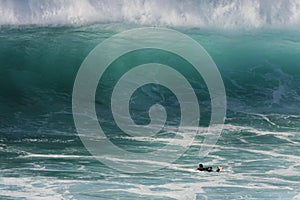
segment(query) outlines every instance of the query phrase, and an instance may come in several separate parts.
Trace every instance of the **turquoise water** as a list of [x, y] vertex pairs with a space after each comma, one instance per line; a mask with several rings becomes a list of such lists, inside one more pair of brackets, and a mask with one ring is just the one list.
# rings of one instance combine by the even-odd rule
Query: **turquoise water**
[[[188, 199], [299, 199], [300, 161], [300, 114], [300, 58], [300, 35], [297, 31], [267, 30], [262, 29], [238, 31], [230, 31], [191, 29], [176, 29], [196, 40], [205, 48], [217, 65], [224, 82], [227, 95], [227, 116], [222, 134], [214, 148], [206, 158], [199, 158], [198, 153], [202, 143], [202, 136], [198, 135], [187, 152], [174, 162], [161, 170], [139, 174], [126, 174], [110, 168], [98, 161], [86, 150], [76, 132], [72, 114], [72, 91], [77, 71], [85, 57], [97, 44], [128, 27], [117, 25], [95, 25], [76, 27], [36, 27], [2, 28], [0, 34], [0, 121], [0, 199]], [[98, 86], [96, 98], [96, 108], [99, 122], [106, 126], [107, 135], [115, 144], [130, 151], [140, 152], [151, 151], [165, 143], [165, 139], [171, 138], [173, 134], [157, 139], [154, 144], [146, 138], [131, 137], [123, 133], [116, 127], [110, 113], [109, 98], [104, 97], [112, 91], [113, 83], [122, 73], [112, 66], [111, 70]], [[206, 87], [201, 78], [193, 77], [193, 73], [186, 63], [163, 51], [141, 50], [120, 58], [117, 63], [127, 66], [153, 60], [173, 66], [180, 63], [180, 71], [190, 78], [200, 101], [201, 115], [200, 127], [206, 127], [210, 117], [209, 95]], [[158, 101], [167, 108], [170, 125], [176, 127], [180, 120], [177, 99], [169, 90], [153, 85], [148, 85], [135, 93], [137, 100], [132, 103], [132, 117], [139, 124], [149, 124], [148, 106]], [[194, 170], [199, 162], [215, 167], [221, 164], [225, 169], [220, 173], [201, 173]], [[149, 163], [154, 165], [168, 163]]]

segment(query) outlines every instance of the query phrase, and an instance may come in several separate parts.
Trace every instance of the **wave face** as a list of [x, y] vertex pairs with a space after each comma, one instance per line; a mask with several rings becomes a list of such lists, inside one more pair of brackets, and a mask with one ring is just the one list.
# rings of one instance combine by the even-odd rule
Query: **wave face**
[[[1, 68], [0, 79], [0, 93], [1, 123], [5, 127], [18, 123], [21, 127], [31, 124], [31, 117], [52, 115], [51, 114], [71, 113], [71, 99], [73, 86], [76, 74], [83, 60], [94, 47], [105, 39], [113, 35], [115, 31], [105, 30], [96, 26], [74, 28], [70, 27], [50, 28], [35, 28], [25, 29], [21, 31], [17, 29], [8, 29], [1, 32], [0, 37], [1, 48], [0, 53], [0, 64]], [[238, 34], [228, 35], [221, 33], [201, 32], [194, 29], [186, 32], [205, 48], [215, 61], [219, 69], [225, 85], [228, 102], [228, 108], [233, 112], [260, 113], [299, 114], [300, 85], [300, 72], [298, 51], [300, 53], [299, 42], [299, 34], [291, 32], [258, 32], [254, 34]], [[161, 59], [168, 56], [156, 52], [150, 53], [146, 51], [135, 56], [138, 60], [152, 62], [151, 54]], [[206, 86], [200, 81], [195, 81], [195, 88], [199, 88], [197, 92], [203, 96], [203, 103], [209, 105]], [[157, 88], [145, 88], [146, 95], [140, 99], [141, 107], [147, 101], [147, 96], [155, 97]], [[188, 65], [182, 63], [182, 70], [188, 74], [193, 74]], [[100, 105], [110, 105], [109, 101], [100, 96], [99, 101]], [[166, 65], [173, 66], [180, 61], [164, 60]], [[132, 66], [133, 58], [123, 62], [123, 66]], [[117, 76], [108, 75], [109, 82], [119, 80]], [[170, 109], [177, 113], [176, 109], [170, 105]], [[209, 112], [204, 105], [203, 112]], [[104, 85], [108, 89], [114, 85]], [[68, 122], [72, 121], [72, 117], [68, 116]]]
[[0, 25], [37, 25], [41, 26], [56, 25], [79, 25], [95, 23], [111, 23], [111, 22], [158, 26], [186, 27], [203, 28], [211, 27], [218, 28], [290, 28], [300, 29], [300, 1], [296, 0], [255, 0], [251, 1], [233, 0], [167, 0], [163, 1], [157, 0], [135, 0], [131, 1], [121, 0], [104, 0], [100, 1], [96, 0], [46, 0], [42, 1], [32, 0], [0, 0]]

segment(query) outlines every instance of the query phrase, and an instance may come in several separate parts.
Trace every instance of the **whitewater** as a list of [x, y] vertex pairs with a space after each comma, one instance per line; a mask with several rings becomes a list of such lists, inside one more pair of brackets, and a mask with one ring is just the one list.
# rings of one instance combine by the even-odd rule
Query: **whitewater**
[[31, 0], [20, 1], [16, 0], [0, 0], [0, 12], [1, 14], [0, 25], [40, 25], [44, 26], [63, 25], [79, 25], [95, 23], [131, 23], [144, 25], [159, 26], [206, 28], [210, 27], [219, 28], [258, 28], [265, 27], [278, 28], [282, 27], [287, 28], [299, 29], [300, 25], [300, 16], [299, 12], [300, 6], [300, 2], [296, 0], [279, 0], [275, 1], [269, 0], [255, 0], [251, 1], [235, 0], [206, 0], [202, 1], [174, 0], [165, 0], [162, 2], [158, 0], [147, 1], [135, 0], [131, 1], [119, 0], [114, 1], [106, 0], [99, 1], [93, 0], [53, 0], [55, 1], [47, 0], [43, 1]]
[[[235, 0], [163, 0], [102, 1], [86, 0], [43, 0], [0, 0], [0, 199], [72, 199], [76, 200], [107, 199], [274, 199], [300, 199], [300, 55], [300, 0], [255, 0], [251, 1]], [[75, 113], [87, 121], [96, 120], [107, 136], [101, 137], [89, 129], [78, 130], [74, 115], [74, 86], [83, 63], [98, 45], [123, 32], [149, 27], [167, 29], [180, 33], [200, 44], [215, 64], [223, 81], [226, 94], [226, 115], [224, 125], [216, 124], [223, 129], [215, 144], [204, 144], [205, 138], [215, 130], [207, 131], [212, 117], [211, 94], [204, 76], [199, 75], [188, 60], [171, 52], [152, 48], [140, 49], [124, 54], [112, 62], [99, 80], [94, 98], [96, 117], [87, 112]], [[157, 63], [171, 67], [188, 80], [187, 85], [192, 87], [198, 101], [200, 120], [198, 126], [191, 126], [180, 129], [182, 116], [180, 97], [169, 88], [156, 84], [146, 84], [133, 92], [128, 103], [130, 119], [141, 127], [152, 123], [153, 116], [166, 126], [155, 135], [145, 135], [143, 131], [132, 134], [125, 132], [118, 124], [112, 101], [114, 89], [127, 72], [147, 63]], [[158, 158], [166, 156], [154, 154], [157, 150], [172, 143], [172, 149], [166, 150], [166, 155], [172, 155], [179, 149], [188, 148], [172, 162], [141, 157], [117, 157], [102, 155], [97, 158], [87, 147], [82, 138], [102, 144], [108, 139], [113, 144], [126, 152], [140, 154], [152, 153]], [[208, 173], [196, 171], [199, 163], [212, 167], [223, 166], [221, 173]], [[133, 164], [145, 167], [142, 173], [134, 173], [118, 167]], [[101, 51], [120, 47], [131, 42], [119, 40]], [[128, 76], [134, 84], [147, 78], [146, 74], [135, 78]], [[170, 38], [162, 36], [146, 40], [153, 44], [159, 39], [163, 42]], [[199, 130], [192, 142], [188, 141], [193, 130]], [[204, 156], [198, 153], [204, 147], [211, 150]], [[178, 39], [175, 44], [183, 48], [184, 39]], [[169, 72], [161, 70], [160, 77], [167, 77]], [[147, 167], [155, 166], [158, 170], [146, 171]], [[119, 164], [109, 167], [108, 162]], [[128, 108], [122, 103], [119, 108]], [[186, 55], [195, 55], [188, 51]], [[155, 115], [156, 108], [160, 115]], [[184, 84], [177, 84], [179, 88]]]

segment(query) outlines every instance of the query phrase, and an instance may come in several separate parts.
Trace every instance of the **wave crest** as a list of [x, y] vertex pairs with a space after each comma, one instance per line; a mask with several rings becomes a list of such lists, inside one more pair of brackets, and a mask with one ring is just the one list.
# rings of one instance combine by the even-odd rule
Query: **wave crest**
[[26, 0], [22, 1], [16, 0], [0, 0], [0, 12], [2, 17], [0, 19], [0, 25], [39, 25], [43, 26], [52, 25], [81, 25], [95, 23], [109, 23], [113, 22], [130, 23], [142, 25], [182, 27], [203, 28], [203, 27], [228, 28], [259, 28], [263, 27], [280, 28], [286, 28], [291, 27], [296, 28], [300, 28], [300, 1], [296, 0], [278, 0], [275, 2], [271, 0], [255, 0], [251, 1], [233, 0], [205, 0], [201, 1], [197, 0], [167, 0], [163, 1], [155, 0], [135, 0], [131, 1], [119, 0], [112, 1], [108, 0], [96, 1], [98, 0], [46, 0], [42, 1], [32, 0]]

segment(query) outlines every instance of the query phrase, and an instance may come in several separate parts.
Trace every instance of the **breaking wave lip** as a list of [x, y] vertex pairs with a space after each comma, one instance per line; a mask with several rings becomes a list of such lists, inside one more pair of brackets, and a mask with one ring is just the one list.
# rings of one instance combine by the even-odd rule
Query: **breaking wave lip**
[[113, 1], [107, 0], [98, 1], [96, 0], [62, 0], [58, 1], [46, 0], [42, 1], [30, 0], [18, 1], [20, 0], [0, 0], [0, 12], [2, 17], [0, 19], [0, 26], [13, 25], [11, 26], [28, 25], [48, 26], [55, 25], [80, 25], [96, 23], [109, 23], [113, 22], [117, 23], [160, 26], [206, 28], [212, 27], [224, 29], [231, 28], [286, 28], [299, 29], [300, 25], [300, 1], [296, 0], [278, 0], [275, 2], [271, 0], [256, 0], [250, 1], [228, 0], [205, 0], [201, 1], [193, 0], [166, 0], [162, 2], [159, 0], [132, 0], [134, 1], [118, 0]]

